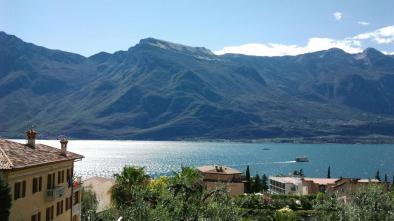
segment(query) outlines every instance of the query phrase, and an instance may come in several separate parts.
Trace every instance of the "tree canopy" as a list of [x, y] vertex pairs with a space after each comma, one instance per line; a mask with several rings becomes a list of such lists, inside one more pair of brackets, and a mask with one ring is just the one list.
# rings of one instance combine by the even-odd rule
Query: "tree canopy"
[[8, 220], [12, 203], [12, 199], [10, 189], [8, 185], [4, 179], [2, 177], [0, 173], [0, 219], [1, 221], [6, 220]]

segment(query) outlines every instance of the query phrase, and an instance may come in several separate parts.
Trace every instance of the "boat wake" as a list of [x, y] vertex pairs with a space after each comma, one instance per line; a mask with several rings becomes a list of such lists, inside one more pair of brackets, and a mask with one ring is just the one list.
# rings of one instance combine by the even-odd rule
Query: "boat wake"
[[290, 161], [286, 161], [272, 162], [275, 164], [287, 164], [296, 163], [296, 161], [294, 160]]
[[291, 161], [285, 161], [269, 162], [258, 162], [246, 164], [230, 165], [228, 166], [244, 166], [251, 165], [249, 166], [256, 165], [271, 164], [288, 164], [295, 163], [297, 162], [293, 160]]

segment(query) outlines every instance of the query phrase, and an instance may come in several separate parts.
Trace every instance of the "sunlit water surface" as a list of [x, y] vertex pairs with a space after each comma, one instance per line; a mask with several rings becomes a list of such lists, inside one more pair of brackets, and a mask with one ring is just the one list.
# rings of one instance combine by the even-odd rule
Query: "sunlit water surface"
[[[111, 178], [113, 174], [118, 172], [126, 165], [131, 165], [145, 167], [146, 172], [152, 176], [168, 175], [184, 166], [198, 166], [210, 164], [217, 164], [230, 166], [244, 171], [249, 164], [252, 175], [257, 173], [270, 175], [287, 174], [292, 171], [302, 169], [307, 176], [316, 177], [326, 177], [327, 169], [331, 165], [331, 177], [361, 177], [366, 178], [375, 176], [376, 172], [379, 168], [382, 178], [386, 172], [391, 180], [394, 173], [394, 145], [356, 144], [289, 144], [213, 142], [183, 142], [161, 141], [123, 141], [71, 140], [68, 144], [68, 150], [85, 156], [84, 160], [75, 163], [75, 172], [85, 178], [96, 176]], [[36, 142], [56, 147], [60, 147], [59, 141], [53, 140], [40, 140]], [[306, 163], [296, 163], [294, 160], [296, 156], [308, 155], [310, 162]], [[21, 143], [25, 140], [16, 140]]]

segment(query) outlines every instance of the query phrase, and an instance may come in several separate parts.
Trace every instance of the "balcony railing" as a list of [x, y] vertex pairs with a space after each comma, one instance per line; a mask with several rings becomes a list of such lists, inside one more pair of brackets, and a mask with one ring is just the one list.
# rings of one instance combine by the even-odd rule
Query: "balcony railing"
[[59, 187], [55, 187], [51, 189], [48, 189], [46, 192], [46, 200], [51, 201], [62, 197], [65, 193], [65, 187], [61, 186], [57, 186]]
[[72, 206], [72, 213], [75, 214], [80, 214], [81, 210], [81, 204], [79, 203]]

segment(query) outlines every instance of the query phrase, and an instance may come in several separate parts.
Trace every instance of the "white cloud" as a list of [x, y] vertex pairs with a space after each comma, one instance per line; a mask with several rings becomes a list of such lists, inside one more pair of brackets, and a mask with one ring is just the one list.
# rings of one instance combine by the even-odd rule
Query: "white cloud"
[[335, 20], [338, 21], [342, 19], [343, 14], [340, 12], [334, 12], [333, 15]]
[[361, 40], [371, 40], [379, 44], [385, 44], [389, 43], [394, 42], [394, 25], [390, 25], [392, 26], [387, 26], [376, 30], [371, 32], [368, 32], [357, 35], [350, 39]]
[[360, 21], [356, 22], [360, 25], [364, 26], [368, 26], [370, 23], [371, 22]]
[[245, 44], [237, 46], [231, 46], [225, 47], [221, 50], [215, 51], [214, 53], [219, 55], [229, 53], [250, 55], [261, 56], [274, 56], [295, 55], [318, 51], [325, 50], [332, 48], [339, 48], [349, 53], [357, 53], [362, 51], [361, 42], [357, 40], [347, 39], [349, 40], [337, 40], [328, 38], [324, 38], [314, 37], [315, 38], [310, 38], [305, 46], [294, 45], [290, 45], [271, 43], [265, 44], [255, 43]]
[[[339, 48], [349, 53], [358, 53], [362, 51], [365, 40], [371, 40], [380, 44], [394, 42], [394, 25], [390, 25], [376, 30], [375, 31], [359, 34], [353, 37], [349, 37], [341, 40], [329, 38], [317, 37], [309, 38], [307, 44], [303, 46], [293, 44], [293, 45], [280, 44], [276, 43], [251, 43], [233, 46], [227, 46], [220, 50], [215, 51], [214, 54], [220, 55], [228, 53], [261, 56], [274, 56], [295, 55], [318, 51], [325, 50], [332, 48]], [[394, 55], [394, 52], [385, 52], [383, 53]]]
[[393, 52], [381, 51], [383, 54], [388, 55], [394, 55], [394, 50]]

